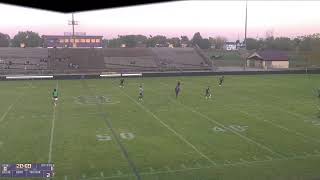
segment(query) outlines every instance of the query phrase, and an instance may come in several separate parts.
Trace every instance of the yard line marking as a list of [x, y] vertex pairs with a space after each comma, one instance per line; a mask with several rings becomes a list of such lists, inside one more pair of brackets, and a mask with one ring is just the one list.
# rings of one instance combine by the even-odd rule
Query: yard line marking
[[165, 127], [177, 136], [184, 142], [192, 148], [200, 155], [204, 158], [208, 160], [211, 164], [216, 165], [216, 163], [207, 156], [204, 154], [197, 148], [191, 143], [180, 134], [173, 129], [168, 125], [152, 112], [143, 105], [140, 103], [139, 103], [125, 92], [126, 91], [121, 90], [120, 92], [121, 92], [125, 95], [136, 104], [146, 112], [150, 114], [153, 118], [157, 120]]
[[[26, 91], [25, 91], [20, 95], [19, 95], [15, 100], [7, 109], [1, 117], [0, 120], [0, 124], [3, 120], [4, 122], [4, 120], [9, 112], [11, 111], [14, 105], [18, 102], [19, 102], [19, 99], [23, 96], [25, 95]], [[24, 87], [26, 87], [25, 85]]]
[[[239, 133], [231, 128], [230, 128], [226, 126], [221, 123], [220, 123], [198, 111], [193, 108], [186, 105], [170, 97], [169, 98], [170, 100], [177, 104], [179, 104], [194, 113], [197, 114], [207, 120], [224, 128], [237, 135], [245, 140], [255, 144], [261, 148], [266, 150], [272, 153], [273, 154], [275, 154], [280, 157], [285, 158], [283, 155], [276, 152], [262, 144], [246, 136]], [[168, 84], [161, 82], [161, 83], [167, 85], [165, 86], [169, 86]]]
[[[110, 119], [105, 112], [101, 104], [96, 104], [96, 105], [101, 113], [103, 119], [105, 124], [112, 134], [123, 155], [127, 161], [129, 166], [130, 166], [137, 179], [137, 180], [141, 180], [141, 177], [139, 172], [135, 164], [129, 156], [128, 152], [124, 145], [121, 142], [116, 132], [113, 128]], [[94, 94], [90, 89], [84, 79], [82, 79], [81, 82], [83, 87], [87, 89], [87, 90], [91, 95], [95, 95]]]
[[67, 180], [67, 176], [64, 176], [64, 180]]
[[2, 122], [10, 111], [11, 111], [12, 108], [15, 103], [15, 102], [11, 104], [4, 113], [1, 117], [0, 120], [0, 122]]
[[[53, 112], [52, 121], [51, 130], [50, 137], [49, 150], [48, 159], [48, 163], [51, 163], [52, 159], [52, 148], [53, 142], [54, 130], [55, 126], [56, 114], [56, 106], [53, 106]], [[56, 83], [56, 88], [58, 91], [58, 80]]]
[[[221, 167], [243, 165], [251, 165], [261, 163], [266, 163], [271, 162], [271, 163], [279, 161], [284, 161], [302, 159], [306, 159], [312, 157], [320, 157], [320, 155], [314, 155], [310, 156], [299, 156], [291, 158], [280, 158], [269, 160], [251, 161], [238, 162], [229, 164], [223, 164], [207, 166], [199, 167], [195, 168], [191, 168], [172, 170], [170, 168], [170, 171], [162, 171], [152, 172], [154, 173], [149, 172], [141, 173], [141, 175], [149, 175], [164, 174], [180, 172], [186, 172], [195, 170], [206, 169]], [[107, 179], [120, 178], [134, 176], [133, 174], [129, 174], [129, 175], [118, 176], [100, 177], [95, 177], [84, 179], [82, 180], [92, 180]]]
[[288, 129], [288, 128], [273, 122], [256, 116], [257, 115], [252, 115], [252, 114], [247, 112], [243, 110], [238, 109], [238, 111], [247, 116], [250, 116], [258, 120], [260, 120], [264, 122], [268, 123], [272, 125], [288, 132], [294, 133], [296, 135], [305, 138], [303, 139], [308, 139], [308, 141], [314, 141], [318, 143], [320, 143], [320, 140], [310, 137], [307, 136], [302, 133], [299, 132], [294, 130]]
[[104, 177], [104, 173], [102, 172], [100, 172], [101, 177]]

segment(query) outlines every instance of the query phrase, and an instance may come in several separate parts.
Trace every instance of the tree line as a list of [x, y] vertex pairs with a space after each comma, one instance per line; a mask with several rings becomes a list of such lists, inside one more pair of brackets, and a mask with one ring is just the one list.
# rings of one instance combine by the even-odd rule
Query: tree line
[[[112, 48], [123, 47], [123, 45], [130, 48], [137, 47], [169, 47], [169, 45], [176, 47], [191, 47], [196, 45], [203, 49], [207, 49], [211, 48], [218, 49], [222, 49], [224, 45], [227, 40], [225, 37], [219, 36], [215, 37], [203, 38], [199, 32], [196, 32], [191, 40], [186, 36], [168, 38], [162, 35], [150, 36], [149, 37], [142, 35], [120, 35], [116, 38], [103, 40], [103, 46]], [[248, 50], [256, 50], [271, 49], [292, 51], [293, 50], [308, 51], [315, 50], [320, 48], [320, 33], [313, 34], [304, 36], [299, 36], [294, 38], [282, 37], [275, 37], [271, 34], [266, 34], [266, 38], [247, 38], [246, 43]], [[43, 47], [43, 40], [39, 34], [35, 32], [29, 31], [20, 31], [11, 39], [9, 35], [0, 32], [0, 47], [19, 47], [23, 43], [27, 47]], [[241, 43], [238, 39], [236, 43]]]

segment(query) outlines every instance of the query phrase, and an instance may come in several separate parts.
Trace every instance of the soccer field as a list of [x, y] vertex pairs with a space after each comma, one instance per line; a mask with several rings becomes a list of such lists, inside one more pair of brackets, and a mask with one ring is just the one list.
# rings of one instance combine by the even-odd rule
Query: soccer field
[[[222, 87], [218, 86], [217, 76], [197, 77], [137, 78], [125, 78], [125, 88], [119, 88], [119, 79], [27, 81], [0, 81], [0, 163], [44, 163], [51, 162], [55, 164], [56, 174], [54, 180], [101, 180], [105, 179], [128, 180], [247, 180], [291, 180], [320, 178], [320, 134], [319, 101], [316, 89], [320, 86], [319, 75], [262, 75], [248, 76], [225, 76], [225, 81]], [[58, 105], [53, 107], [51, 93], [56, 86], [60, 92]], [[173, 88], [180, 79], [182, 87], [181, 96], [176, 100]], [[209, 84], [214, 98], [206, 100], [204, 96], [205, 89]], [[141, 103], [138, 99], [140, 83], [144, 89], [144, 99]]]

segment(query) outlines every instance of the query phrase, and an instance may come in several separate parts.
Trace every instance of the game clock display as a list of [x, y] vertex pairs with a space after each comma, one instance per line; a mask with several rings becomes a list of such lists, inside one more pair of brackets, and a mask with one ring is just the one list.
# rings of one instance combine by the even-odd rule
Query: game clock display
[[31, 164], [1, 164], [0, 162], [0, 178], [38, 178], [52, 178], [54, 175], [54, 164], [41, 164], [37, 163]]

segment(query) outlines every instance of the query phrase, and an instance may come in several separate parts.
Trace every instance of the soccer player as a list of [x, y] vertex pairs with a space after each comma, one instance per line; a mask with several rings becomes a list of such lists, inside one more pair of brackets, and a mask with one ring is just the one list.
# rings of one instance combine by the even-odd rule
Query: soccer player
[[205, 91], [205, 97], [206, 99], [211, 98], [211, 96], [210, 87], [208, 86]]
[[123, 88], [124, 88], [124, 78], [121, 78], [120, 81], [120, 87]]
[[142, 87], [142, 85], [140, 85], [139, 88], [139, 98], [138, 98], [141, 102], [143, 99], [143, 97], [144, 91]]
[[58, 97], [58, 93], [57, 89], [54, 89], [52, 94], [53, 96], [53, 100], [55, 107], [57, 105]]
[[317, 89], [318, 94], [318, 98], [320, 98], [320, 88]]
[[177, 99], [180, 92], [180, 82], [179, 80], [175, 88], [175, 93]]
[[221, 86], [224, 81], [224, 76], [222, 75], [219, 79], [219, 86]]

